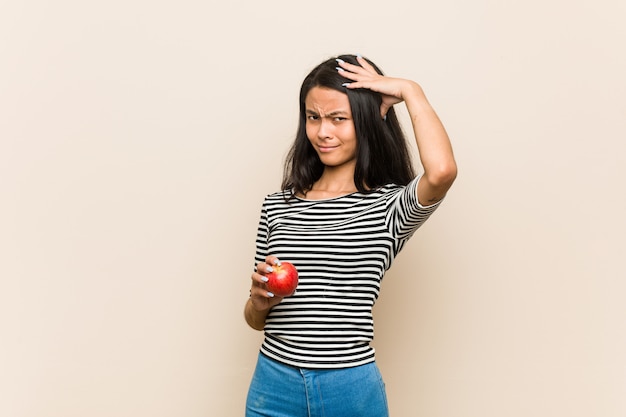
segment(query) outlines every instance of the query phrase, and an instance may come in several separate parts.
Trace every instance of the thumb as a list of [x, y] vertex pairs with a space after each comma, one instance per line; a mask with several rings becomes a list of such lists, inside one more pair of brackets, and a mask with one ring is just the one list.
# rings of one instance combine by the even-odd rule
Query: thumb
[[381, 119], [382, 117], [385, 121], [388, 112], [390, 109], [392, 107], [384, 103], [382, 103], [380, 109]]

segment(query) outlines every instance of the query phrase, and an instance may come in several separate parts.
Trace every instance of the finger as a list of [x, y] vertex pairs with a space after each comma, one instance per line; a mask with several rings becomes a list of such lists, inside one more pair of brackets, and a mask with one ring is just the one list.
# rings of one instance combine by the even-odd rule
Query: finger
[[376, 78], [381, 76], [374, 71], [369, 71], [357, 65], [355, 65], [338, 60], [339, 66], [336, 67], [337, 71], [344, 77], [349, 79], [353, 81], [363, 81], [376, 79]]
[[[365, 72], [362, 68], [354, 66], [352, 67], [359, 68], [361, 69], [353, 71], [348, 68], [344, 68], [338, 65], [337, 70], [340, 75], [353, 81], [363, 81], [374, 80], [380, 78], [381, 76], [377, 74], [373, 73]], [[350, 64], [343, 64], [346, 65], [352, 65]]]
[[252, 286], [250, 290], [250, 297], [255, 298], [268, 299], [276, 297], [273, 293], [264, 288], [259, 287], [255, 286]]
[[270, 255], [266, 257], [266, 264], [269, 266], [273, 265], [280, 266], [281, 264], [280, 260], [275, 256]]
[[[266, 275], [271, 273], [274, 271], [274, 267], [272, 265], [277, 266], [279, 266], [281, 262], [274, 260], [270, 260], [267, 262], [261, 262], [257, 264], [255, 268], [255, 272], [262, 275]], [[270, 262], [273, 264], [271, 265], [270, 266]]]
[[282, 300], [277, 297], [271, 298], [266, 296], [263, 294], [252, 294], [250, 298], [253, 308], [260, 311], [265, 310], [272, 307], [277, 304]]
[[264, 287], [264, 284], [270, 280], [264, 275], [257, 272], [256, 272], [252, 274], [252, 277], [253, 285], [260, 286]]
[[259, 297], [265, 299], [274, 298], [274, 294], [268, 290], [265, 284], [268, 280], [268, 278], [262, 275], [257, 273], [252, 273], [252, 284], [250, 290], [250, 297]]
[[358, 55], [356, 57], [358, 65], [350, 63], [339, 58], [335, 59], [341, 69], [347, 70], [354, 73], [366, 74], [375, 75], [380, 75], [372, 65], [367, 62], [364, 58]]
[[372, 72], [379, 75], [375, 68], [365, 59], [359, 54], [356, 55], [357, 62], [365, 69], [369, 72]]
[[[350, 82], [344, 83], [343, 86], [348, 89], [370, 89], [374, 91], [377, 91], [372, 82], [368, 81], [359, 80], [353, 79], [354, 80]], [[352, 79], [351, 77], [345, 77], [348, 78]]]
[[351, 81], [351, 82], [343, 84], [344, 86], [352, 89], [359, 88], [366, 88], [373, 89], [373, 86], [383, 78], [382, 76], [376, 74], [366, 73], [361, 73], [351, 72], [347, 70], [340, 67], [336, 67], [341, 76]]
[[388, 111], [389, 111], [392, 106], [390, 106], [382, 102], [380, 111], [381, 113], [381, 117], [386, 121]]

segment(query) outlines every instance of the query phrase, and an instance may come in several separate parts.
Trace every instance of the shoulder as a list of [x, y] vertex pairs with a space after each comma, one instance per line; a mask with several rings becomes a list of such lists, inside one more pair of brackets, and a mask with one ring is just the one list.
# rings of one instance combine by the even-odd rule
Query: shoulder
[[394, 183], [388, 183], [379, 188], [374, 192], [380, 192], [378, 193], [385, 194], [394, 193], [399, 191], [406, 187], [405, 186], [396, 184]]
[[393, 183], [388, 183], [371, 191], [369, 195], [374, 196], [378, 198], [383, 198], [388, 199], [392, 198], [396, 196], [406, 188], [406, 186], [400, 185]]
[[294, 196], [291, 190], [281, 190], [266, 195], [263, 202], [263, 210], [269, 210], [275, 208], [281, 208], [285, 209], [293, 206], [298, 204], [300, 200]]
[[278, 199], [287, 200], [292, 194], [291, 190], [280, 190], [282, 191], [277, 191], [266, 195], [265, 200], [274, 200]]

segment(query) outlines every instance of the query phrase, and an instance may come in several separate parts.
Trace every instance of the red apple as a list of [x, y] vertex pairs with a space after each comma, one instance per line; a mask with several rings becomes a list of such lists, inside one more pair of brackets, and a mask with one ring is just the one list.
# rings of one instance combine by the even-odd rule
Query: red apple
[[276, 296], [281, 297], [289, 296], [293, 294], [298, 284], [298, 273], [294, 265], [288, 262], [283, 262], [279, 265], [272, 266], [273, 272], [266, 275], [268, 279], [266, 283], [267, 289]]

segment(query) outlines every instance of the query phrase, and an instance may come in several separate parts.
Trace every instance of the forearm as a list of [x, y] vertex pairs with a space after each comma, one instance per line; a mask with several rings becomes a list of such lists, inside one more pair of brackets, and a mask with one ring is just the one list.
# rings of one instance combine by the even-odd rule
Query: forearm
[[260, 311], [254, 308], [251, 297], [246, 302], [244, 309], [244, 317], [248, 325], [252, 328], [260, 331], [264, 329], [265, 324], [265, 320], [269, 311], [270, 310], [264, 310]]

